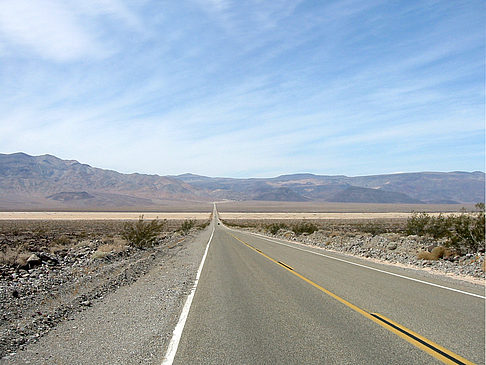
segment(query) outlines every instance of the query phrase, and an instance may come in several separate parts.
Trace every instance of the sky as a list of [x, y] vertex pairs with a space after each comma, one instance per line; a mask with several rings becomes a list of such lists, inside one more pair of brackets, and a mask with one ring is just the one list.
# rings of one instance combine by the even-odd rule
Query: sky
[[24, 152], [33, 155], [47, 154], [121, 172], [175, 175], [187, 172], [210, 176], [241, 177], [270, 177], [288, 173], [342, 174], [350, 176], [415, 171], [472, 171], [485, 169], [485, 5], [484, 1], [403, 1], [345, 0], [341, 1], [255, 0], [131, 0], [0, 0], [0, 153]]

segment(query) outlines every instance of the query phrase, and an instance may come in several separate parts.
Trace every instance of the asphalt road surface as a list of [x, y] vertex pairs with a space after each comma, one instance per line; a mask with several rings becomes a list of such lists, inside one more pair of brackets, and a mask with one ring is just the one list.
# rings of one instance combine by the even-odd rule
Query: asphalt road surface
[[[484, 287], [440, 278], [401, 268], [379, 264], [300, 245], [262, 238], [252, 234], [235, 231], [221, 225], [215, 225], [215, 230], [176, 353], [173, 364], [399, 364], [470, 363], [485, 364], [485, 310]], [[409, 277], [418, 281], [392, 275], [379, 270]], [[366, 267], [351, 264], [356, 263]]]

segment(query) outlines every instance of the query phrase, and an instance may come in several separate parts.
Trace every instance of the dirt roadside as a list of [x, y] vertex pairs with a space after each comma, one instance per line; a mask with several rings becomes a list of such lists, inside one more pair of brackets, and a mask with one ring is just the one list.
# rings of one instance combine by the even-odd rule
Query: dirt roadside
[[[164, 245], [130, 261], [125, 267], [117, 269], [116, 275], [110, 274], [92, 281], [94, 286], [88, 288], [74, 299], [57, 307], [67, 310], [56, 325], [43, 332], [30, 331], [26, 342], [0, 360], [0, 364], [140, 364], [161, 363], [185, 297], [188, 292], [195, 277], [198, 266], [211, 232], [209, 227], [203, 231], [187, 237], [182, 241]], [[38, 329], [45, 319], [34, 324], [33, 329]]]

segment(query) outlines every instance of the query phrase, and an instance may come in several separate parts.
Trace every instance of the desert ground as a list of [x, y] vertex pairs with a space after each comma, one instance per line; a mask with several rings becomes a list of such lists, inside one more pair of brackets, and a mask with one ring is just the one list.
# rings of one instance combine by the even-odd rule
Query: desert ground
[[[155, 269], [161, 276], [154, 281], [154, 294], [170, 293], [171, 305], [167, 320], [177, 318], [179, 299], [183, 298], [187, 286], [195, 269], [191, 265], [196, 266], [201, 256], [193, 257], [187, 253], [199, 248], [190, 243], [203, 231], [208, 233], [209, 214], [203, 214], [204, 219], [196, 219], [199, 215], [159, 215], [163, 225], [153, 244], [142, 247], [132, 245], [122, 236], [126, 226], [136, 224], [137, 214], [123, 216], [124, 221], [118, 217], [104, 215], [105, 219], [99, 221], [99, 214], [88, 213], [84, 215], [72, 214], [44, 213], [18, 219], [0, 219], [0, 319], [0, 359], [7, 354], [12, 354], [38, 339], [60, 323], [98, 302], [110, 293], [115, 293], [120, 287], [130, 287]], [[169, 269], [174, 272], [181, 271], [174, 278], [178, 283], [169, 282], [171, 278], [165, 274]], [[168, 306], [167, 299], [158, 301]]]
[[460, 212], [463, 208], [469, 211], [475, 209], [473, 204], [388, 204], [366, 203], [340, 203], [318, 202], [297, 202], [241, 201], [224, 201], [217, 202], [218, 212], [223, 213], [237, 213], [241, 212], [248, 213], [409, 213], [413, 211], [422, 212]]
[[[302, 213], [292, 212], [286, 213], [278, 212], [260, 213], [238, 212], [227, 212], [219, 214], [221, 219], [232, 220], [301, 220], [365, 220], [388, 219], [406, 219], [413, 213], [399, 212], [371, 212], [351, 213], [347, 212], [327, 213]], [[446, 216], [455, 213], [451, 212], [444, 213], [429, 213], [429, 215], [434, 216], [441, 214]]]

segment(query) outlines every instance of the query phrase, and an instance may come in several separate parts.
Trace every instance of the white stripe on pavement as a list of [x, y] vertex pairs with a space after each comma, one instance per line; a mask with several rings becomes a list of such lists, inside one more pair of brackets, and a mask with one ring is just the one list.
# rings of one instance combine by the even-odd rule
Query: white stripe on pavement
[[204, 265], [208, 250], [212, 240], [214, 234], [215, 228], [213, 222], [213, 229], [207, 245], [199, 267], [197, 273], [196, 278], [190, 293], [187, 298], [182, 310], [182, 312], [175, 328], [165, 356], [162, 362], [162, 365], [170, 365], [173, 363], [179, 344], [182, 334], [188, 315], [193, 299], [202, 270]]
[[247, 233], [258, 236], [263, 239], [274, 243], [292, 248], [310, 253], [346, 263], [365, 268], [383, 273], [394, 276], [413, 281], [440, 288], [483, 299], [486, 299], [486, 297], [473, 293], [452, 288], [445, 286], [414, 278], [390, 272], [369, 266], [362, 264], [357, 263], [343, 259], [331, 256], [321, 253], [299, 247], [282, 242], [267, 238], [266, 236], [256, 233], [251, 232], [241, 231], [227, 227], [229, 229], [235, 231]]

